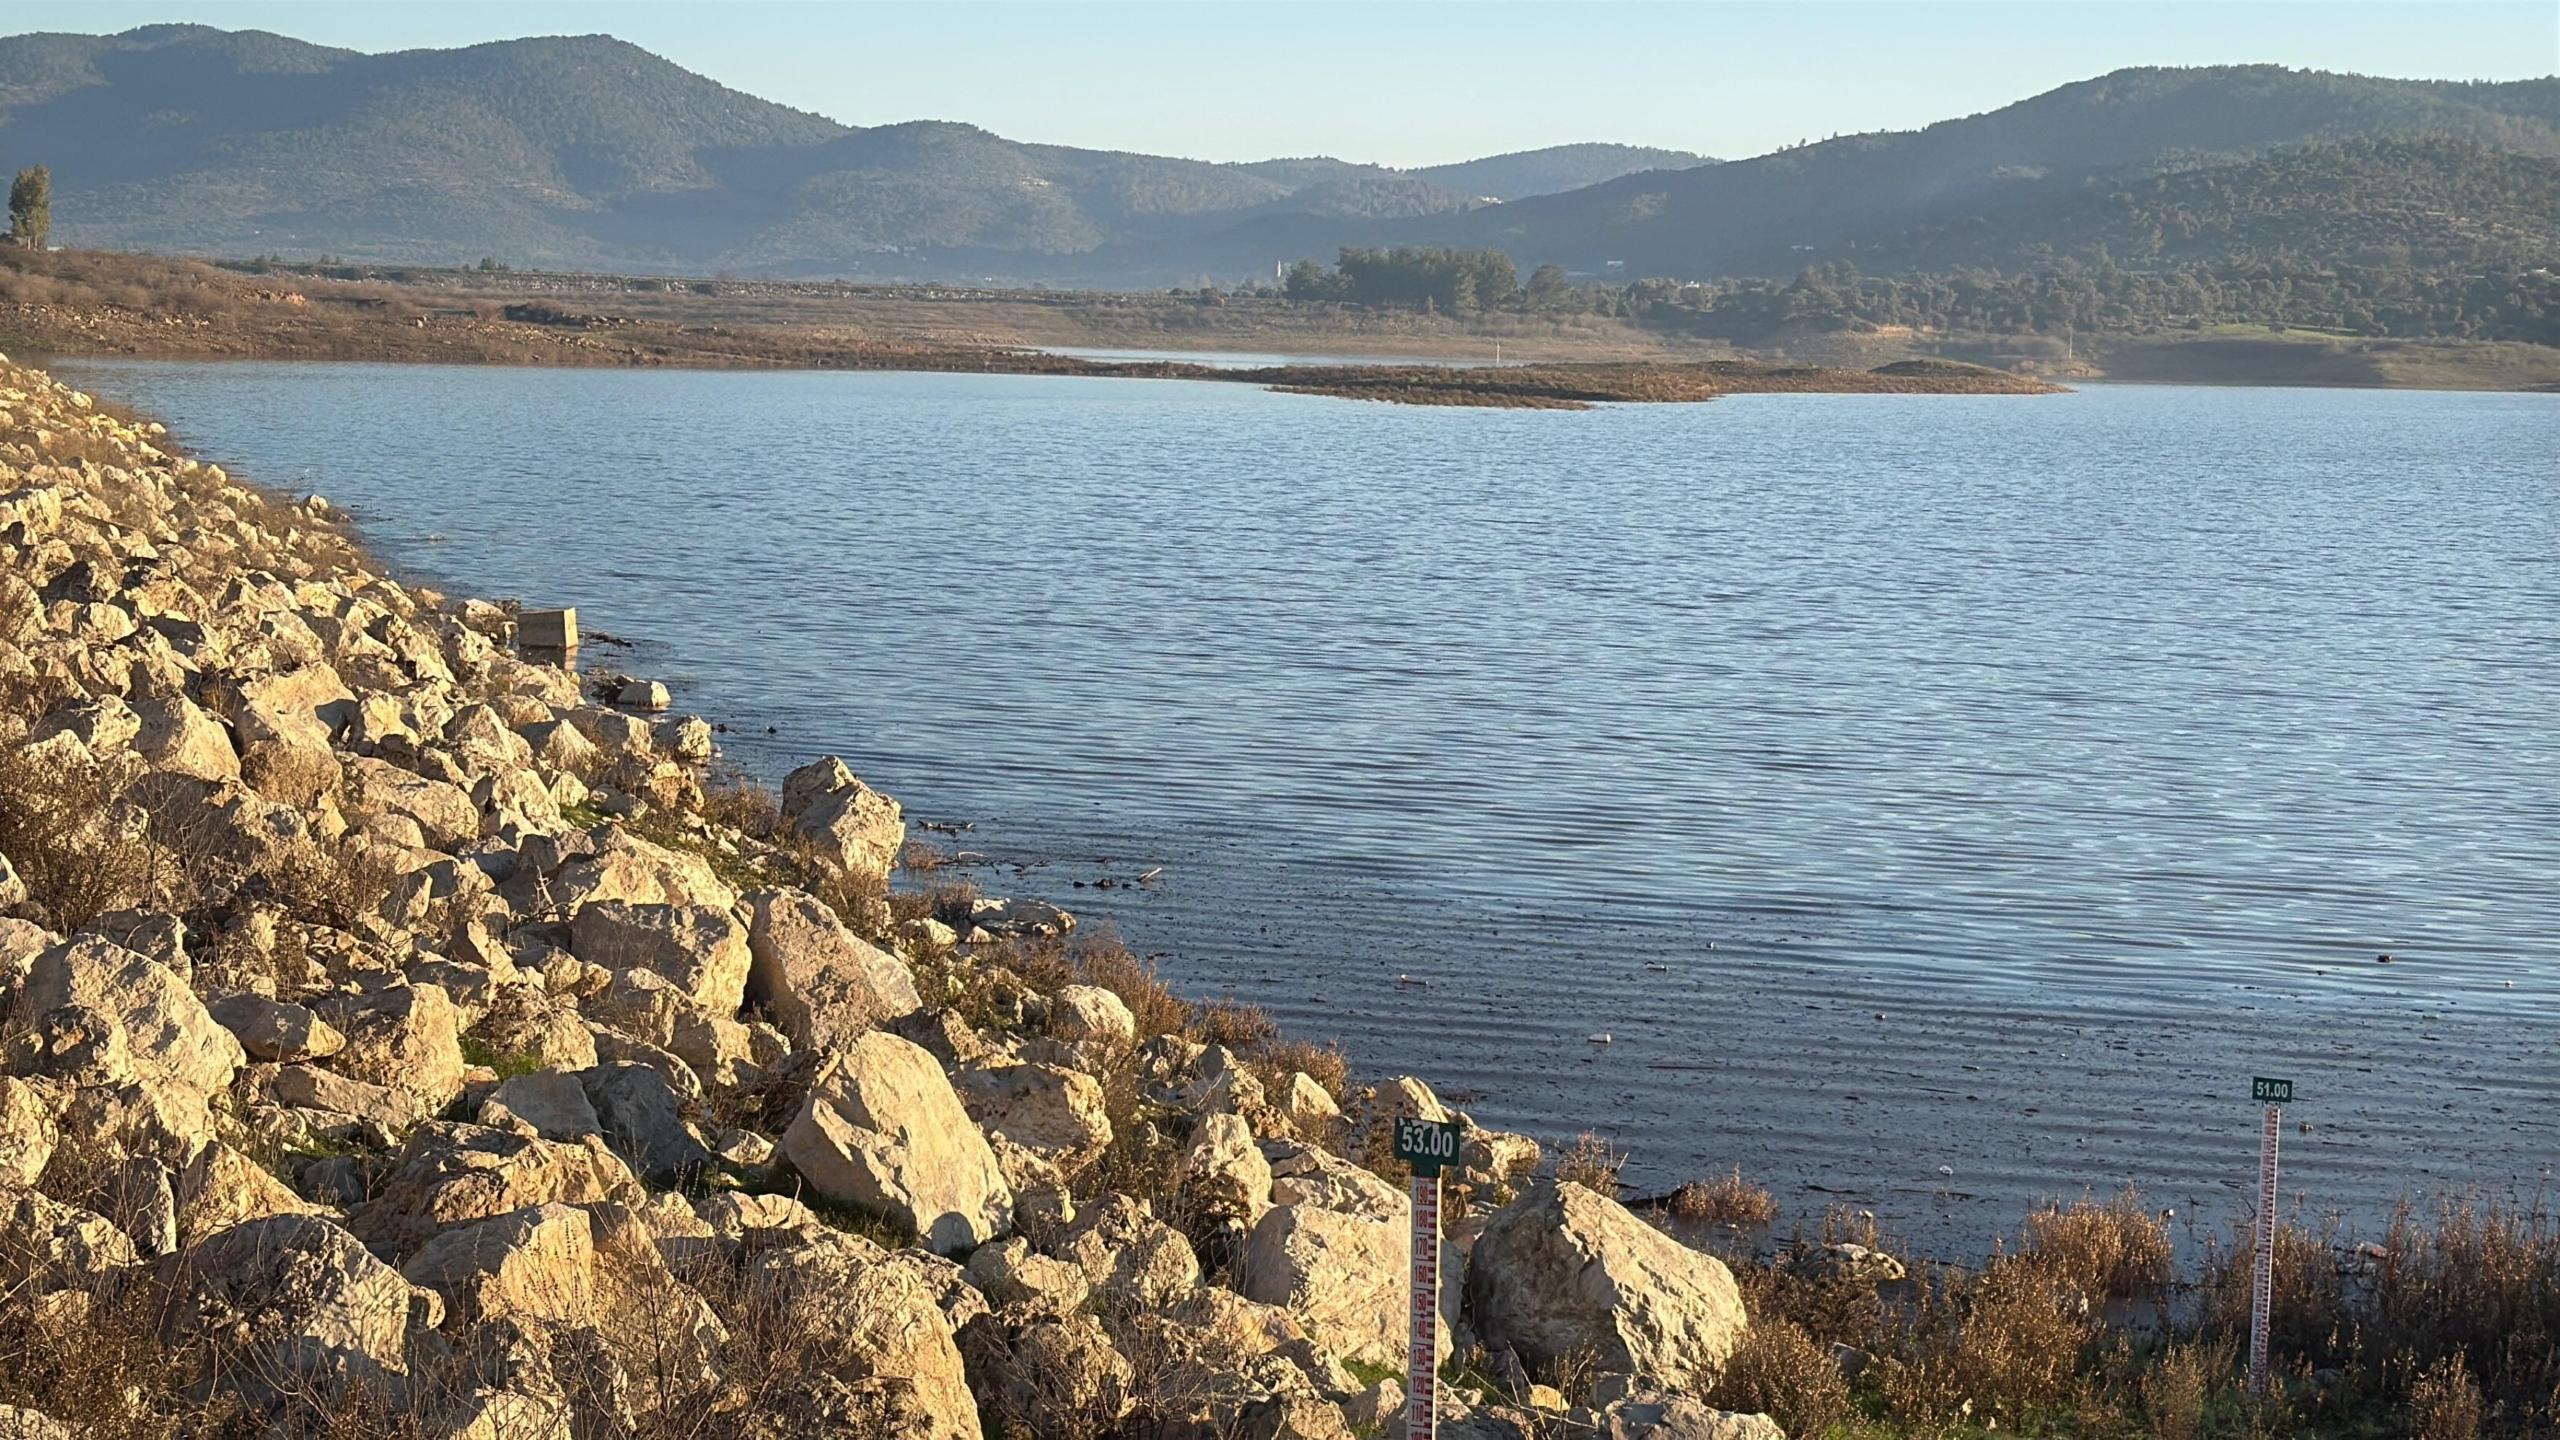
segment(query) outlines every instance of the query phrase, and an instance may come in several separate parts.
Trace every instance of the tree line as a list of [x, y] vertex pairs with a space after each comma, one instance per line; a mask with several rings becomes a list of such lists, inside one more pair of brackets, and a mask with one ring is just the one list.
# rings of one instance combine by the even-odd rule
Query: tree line
[[1554, 308], [1569, 298], [1571, 288], [1560, 266], [1540, 266], [1524, 287], [1508, 254], [1497, 250], [1469, 250], [1444, 247], [1343, 247], [1331, 272], [1312, 259], [1301, 260], [1286, 273], [1281, 293], [1290, 300], [1340, 302], [1376, 308], [1400, 308], [1461, 315], [1493, 310]]

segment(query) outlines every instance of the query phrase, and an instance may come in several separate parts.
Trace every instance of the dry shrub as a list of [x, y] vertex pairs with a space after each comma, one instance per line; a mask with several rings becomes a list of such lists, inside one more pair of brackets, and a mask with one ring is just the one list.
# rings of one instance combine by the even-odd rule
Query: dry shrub
[[759, 839], [773, 839], [780, 822], [780, 798], [774, 790], [756, 783], [738, 771], [724, 766], [715, 770], [703, 783], [699, 811], [701, 818], [713, 828], [731, 830]]
[[2135, 1388], [2149, 1433], [2161, 1440], [2199, 1440], [2205, 1433], [2208, 1402], [2220, 1379], [2231, 1374], [2235, 1355], [2227, 1342], [2213, 1345], [2173, 1344], [2137, 1376]]
[[101, 1284], [34, 1297], [23, 1290], [0, 1291], [0, 1403], [47, 1414], [84, 1440], [162, 1440], [173, 1432], [168, 1412], [183, 1409], [201, 1434], [221, 1434], [234, 1408], [224, 1401], [186, 1403], [180, 1396], [181, 1367], [159, 1339], [158, 1295], [147, 1282], [115, 1286]]
[[2021, 1256], [2045, 1267], [2052, 1276], [2075, 1287], [2092, 1300], [2163, 1297], [2172, 1277], [2172, 1249], [2166, 1220], [2145, 1207], [2137, 1190], [2129, 1187], [2102, 1204], [2084, 1196], [2070, 1205], [2046, 1204], [2028, 1218]]
[[140, 905], [173, 885], [172, 858], [151, 843], [138, 814], [121, 802], [124, 775], [109, 765], [52, 767], [29, 755], [15, 738], [0, 738], [0, 855], [7, 856], [28, 890], [31, 904], [50, 927], [67, 933], [106, 911]]
[[1318, 1045], [1311, 1041], [1274, 1038], [1254, 1047], [1250, 1065], [1269, 1091], [1278, 1095], [1296, 1073], [1305, 1073], [1339, 1103], [1348, 1085], [1348, 1062], [1336, 1042]]
[[1953, 1269], [1928, 1269], [1918, 1278], [1916, 1302], [1904, 1328], [1886, 1337], [1889, 1363], [1879, 1366], [1879, 1392], [1892, 1415], [1905, 1422], [1944, 1425], [1969, 1417], [1977, 1425], [1993, 1419], [2011, 1430], [2076, 1400], [2083, 1388], [2078, 1365], [2098, 1327], [2084, 1312], [2086, 1301], [2037, 1266], [2003, 1256], [1977, 1275]]
[[1758, 1319], [1744, 1334], [1707, 1398], [1717, 1409], [1770, 1414], [1790, 1436], [1819, 1437], [1851, 1416], [1850, 1389], [1829, 1349], [1787, 1319]]
[[912, 875], [929, 874], [940, 870], [950, 863], [948, 853], [941, 847], [929, 841], [912, 838], [903, 845], [898, 858], [898, 869]]
[[1190, 1024], [1192, 1007], [1164, 984], [1153, 964], [1132, 954], [1107, 924], [1077, 931], [1073, 948], [1076, 965], [1083, 982], [1111, 991], [1130, 1009], [1136, 1022], [1136, 1035], [1142, 1041], [1158, 1035], [1183, 1033]]
[[1578, 1135], [1572, 1145], [1557, 1156], [1553, 1173], [1558, 1180], [1578, 1184], [1613, 1199], [1618, 1192], [1620, 1174], [1629, 1158], [1594, 1132], [1585, 1131]]
[[2420, 1372], [2409, 1386], [2409, 1440], [2478, 1440], [2484, 1422], [2482, 1393], [2463, 1356], [2457, 1352], [2441, 1358]]
[[1685, 1182], [1674, 1189], [1666, 1204], [1672, 1217], [1687, 1222], [1735, 1227], [1767, 1224], [1775, 1218], [1777, 1208], [1774, 1199], [1766, 1189], [1743, 1179], [1737, 1166], [1727, 1174], [1710, 1180]]
[[1209, 1002], [1196, 1008], [1191, 1027], [1192, 1038], [1205, 1045], [1222, 1046], [1241, 1053], [1276, 1040], [1278, 1033], [1277, 1026], [1263, 1009], [1227, 997]]
[[[2334, 1219], [2317, 1232], [2276, 1219], [2269, 1330], [2271, 1353], [2277, 1357], [2299, 1359], [2312, 1365], [2346, 1367], [2353, 1364], [2359, 1337], [2336, 1260], [2340, 1235]], [[2250, 1334], [2254, 1228], [2242, 1225], [2227, 1243], [2209, 1243], [2202, 1266], [2198, 1334], [2245, 1346]]]
[[[2433, 1376], [2449, 1362], [2461, 1361], [2460, 1377], [2498, 1406], [2560, 1431], [2560, 1228], [2546, 1210], [2521, 1211], [2457, 1198], [2444, 1201], [2426, 1224], [2406, 1205], [2396, 1214], [2373, 1264], [2368, 1356], [2415, 1357]], [[2439, 1392], [2451, 1383], [2439, 1376]]]

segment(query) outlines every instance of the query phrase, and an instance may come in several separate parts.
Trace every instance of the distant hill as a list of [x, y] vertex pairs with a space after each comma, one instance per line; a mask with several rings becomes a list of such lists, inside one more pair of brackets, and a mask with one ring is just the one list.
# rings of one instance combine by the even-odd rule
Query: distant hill
[[1462, 195], [1507, 201], [1573, 190], [1643, 171], [1689, 169], [1716, 162], [1707, 157], [1683, 151], [1609, 144], [1571, 144], [1495, 156], [1464, 162], [1416, 169], [1411, 174]]
[[[261, 33], [164, 24], [113, 36], [29, 35], [0, 39], [0, 162], [54, 167], [56, 239], [69, 244], [215, 254], [326, 253], [357, 260], [450, 262], [491, 255], [521, 266], [924, 274], [941, 267], [1039, 269], [1043, 258], [1153, 248], [1239, 225], [1396, 220], [1461, 212], [1478, 196], [1423, 175], [1325, 158], [1234, 165], [1015, 142], [970, 125], [928, 121], [860, 129], [741, 94], [610, 36], [544, 38], [373, 56]], [[1615, 146], [1572, 146], [1487, 161], [1465, 184], [1508, 196], [1623, 171], [1662, 153]]]
[[1631, 175], [1563, 194], [1528, 199], [1387, 237], [1505, 248], [1520, 262], [1555, 261], [1573, 269], [1676, 276], [1789, 272], [1811, 261], [1864, 256], [1869, 241], [1987, 221], [1970, 239], [1989, 253], [2017, 253], [2020, 217], [2083, 203], [2084, 192], [2323, 141], [2450, 140], [2523, 156], [2560, 158], [2560, 78], [2494, 85], [2404, 81], [2249, 66], [2127, 70], [2072, 85], [1990, 112], [1907, 132], [1860, 135], [1688, 171]]
[[2261, 66], [2124, 70], [1920, 131], [1853, 136], [1735, 162], [1621, 145], [1569, 145], [1407, 171], [1320, 156], [1225, 164], [1029, 143], [943, 120], [858, 128], [744, 95], [610, 36], [556, 37], [370, 56], [257, 32], [166, 24], [110, 36], [26, 35], [0, 39], [0, 170], [43, 161], [55, 170], [55, 239], [63, 244], [242, 257], [263, 253], [443, 265], [491, 256], [516, 266], [657, 272], [1029, 281], [1116, 288], [1231, 280], [1351, 245], [1439, 245], [1507, 250], [1524, 274], [1543, 262], [1610, 279], [1788, 275], [1844, 259], [1867, 271], [2046, 265], [2065, 255], [2177, 259], [2289, 246], [2296, 260], [2390, 252], [2454, 266], [2524, 256], [2549, 233], [2539, 162], [2560, 159], [2560, 78], [2501, 84], [2395, 81]]

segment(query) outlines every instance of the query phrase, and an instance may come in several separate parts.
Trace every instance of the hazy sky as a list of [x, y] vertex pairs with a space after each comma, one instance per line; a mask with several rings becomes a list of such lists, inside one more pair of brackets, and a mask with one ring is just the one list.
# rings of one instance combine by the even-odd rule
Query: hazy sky
[[2551, 0], [1806, 0], [1795, 3], [1543, 3], [1467, 0], [1264, 3], [1260, 0], [781, 3], [777, 0], [553, 0], [392, 3], [388, 0], [13, 1], [0, 11], [7, 30], [114, 31], [165, 20], [262, 29], [363, 51], [452, 46], [536, 34], [611, 32], [734, 87], [859, 126], [923, 118], [971, 121], [1013, 138], [1227, 160], [1315, 154], [1409, 166], [1577, 140], [1617, 140], [1736, 157], [1835, 133], [1913, 126], [1983, 110], [2119, 66], [2260, 62], [2405, 77], [2512, 79], [2560, 71], [2560, 5]]

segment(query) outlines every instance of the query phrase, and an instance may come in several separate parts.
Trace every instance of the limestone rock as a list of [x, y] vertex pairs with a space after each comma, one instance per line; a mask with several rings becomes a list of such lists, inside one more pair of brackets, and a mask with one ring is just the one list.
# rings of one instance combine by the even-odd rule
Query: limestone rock
[[1113, 1137], [1100, 1084], [1084, 1072], [1043, 1064], [965, 1066], [953, 1074], [952, 1081], [971, 1117], [989, 1133], [1029, 1150], [1070, 1178], [1101, 1154]]
[[794, 771], [784, 780], [781, 815], [800, 835], [848, 873], [883, 877], [896, 864], [905, 841], [905, 827], [899, 802], [865, 786], [841, 760], [830, 756]]
[[183, 979], [162, 965], [96, 936], [75, 938], [38, 955], [18, 996], [17, 1013], [33, 1016], [65, 1006], [82, 1006], [106, 1018], [122, 1035], [121, 1045], [137, 1075], [146, 1083], [164, 1086], [197, 1102], [224, 1090], [247, 1057], [239, 1043], [214, 1020]]
[[172, 1344], [198, 1343], [212, 1380], [238, 1391], [252, 1406], [271, 1403], [285, 1395], [320, 1400], [361, 1387], [379, 1393], [407, 1373], [411, 1335], [439, 1309], [341, 1227], [319, 1217], [287, 1214], [232, 1227], [162, 1262], [161, 1284], [172, 1297], [163, 1325]]
[[1050, 1015], [1051, 1034], [1070, 1042], [1127, 1042], [1135, 1039], [1136, 1025], [1132, 1012], [1117, 994], [1100, 986], [1076, 984], [1062, 987], [1054, 997]]
[[174, 1197], [176, 1240], [180, 1247], [192, 1247], [233, 1226], [281, 1215], [316, 1213], [316, 1208], [246, 1155], [226, 1144], [213, 1142], [191, 1157], [177, 1178]]
[[[1267, 1213], [1249, 1234], [1237, 1258], [1235, 1289], [1247, 1298], [1287, 1309], [1327, 1353], [1348, 1361], [1391, 1365], [1400, 1363], [1408, 1347], [1406, 1300], [1411, 1250], [1409, 1225], [1384, 1223], [1311, 1206], [1279, 1206]], [[1457, 1310], [1458, 1290], [1455, 1253], [1443, 1242], [1440, 1357], [1445, 1360]]]
[[637, 1063], [602, 1064], [577, 1076], [607, 1142], [645, 1179], [657, 1184], [683, 1184], [699, 1176], [711, 1163], [711, 1154], [682, 1119], [678, 1098], [657, 1068]]
[[345, 1046], [331, 1059], [330, 1069], [349, 1078], [383, 1087], [411, 1101], [412, 1120], [440, 1114], [460, 1096], [464, 1082], [464, 1062], [459, 1043], [460, 1018], [445, 989], [435, 985], [395, 985], [369, 996], [329, 998], [318, 1009], [345, 1038]]
[[716, 1017], [734, 1017], [742, 1004], [751, 958], [747, 929], [722, 907], [600, 901], [586, 905], [576, 913], [570, 950], [581, 960], [612, 970], [644, 969], [670, 980], [701, 1009]]
[[1272, 1171], [1268, 1160], [1256, 1146], [1250, 1126], [1240, 1116], [1213, 1114], [1202, 1118], [1182, 1161], [1182, 1188], [1204, 1212], [1243, 1226], [1251, 1226], [1271, 1204]]
[[1311, 1145], [1291, 1139], [1264, 1140], [1260, 1146], [1269, 1161], [1272, 1175], [1271, 1198], [1276, 1205], [1306, 1205], [1333, 1210], [1363, 1218], [1402, 1225], [1408, 1223], [1410, 1202], [1402, 1190], [1362, 1167]]
[[409, 1255], [446, 1227], [552, 1202], [580, 1205], [637, 1198], [643, 1192], [627, 1166], [596, 1137], [574, 1145], [527, 1138], [489, 1127], [431, 1122], [414, 1131], [380, 1186], [377, 1196], [353, 1218], [355, 1232], [390, 1255]]
[[605, 1128], [577, 1074], [545, 1070], [514, 1076], [502, 1081], [481, 1106], [479, 1123], [556, 1142], [575, 1143], [588, 1136], [603, 1136]]
[[591, 851], [568, 857], [547, 874], [536, 867], [540, 898], [563, 915], [574, 914], [583, 906], [602, 901], [697, 906], [727, 911], [737, 903], [736, 892], [719, 880], [709, 863], [698, 856], [669, 850], [632, 834], [619, 825], [608, 825], [597, 831]]
[[1472, 1321], [1487, 1348], [1507, 1346], [1532, 1366], [1547, 1366], [1579, 1348], [1595, 1350], [1600, 1368], [1666, 1387], [1703, 1389], [1712, 1385], [1748, 1325], [1739, 1291], [1724, 1263], [1678, 1244], [1616, 1203], [1577, 1184], [1542, 1178], [1492, 1218], [1471, 1251], [1467, 1285]]
[[768, 1303], [779, 1306], [787, 1332], [806, 1338], [814, 1364], [843, 1382], [896, 1382], [912, 1390], [924, 1424], [898, 1433], [913, 1440], [981, 1440], [978, 1410], [953, 1336], [930, 1292], [913, 1270], [887, 1261], [877, 1247], [850, 1237], [830, 1236], [827, 1242], [765, 1251], [749, 1264], [749, 1280]]
[[0, 1188], [11, 1186], [33, 1186], [44, 1170], [58, 1142], [59, 1133], [52, 1104], [45, 1091], [29, 1081], [0, 1074]]
[[574, 1206], [552, 1203], [507, 1213], [440, 1232], [401, 1269], [408, 1281], [442, 1295], [449, 1319], [466, 1323], [484, 1319], [522, 1317], [571, 1325], [591, 1322], [595, 1310], [597, 1257], [588, 1215]]
[[1009, 1225], [1013, 1197], [988, 1146], [933, 1057], [912, 1043], [877, 1030], [829, 1056], [813, 1078], [807, 1100], [782, 1137], [782, 1151], [811, 1186], [831, 1200], [882, 1213], [908, 1227], [927, 1248], [946, 1253], [967, 1250], [1002, 1235]]
[[469, 793], [459, 785], [431, 778], [376, 758], [359, 758], [345, 765], [346, 779], [355, 806], [362, 811], [400, 816], [416, 823], [430, 847], [450, 851], [477, 839], [481, 832], [481, 816]]
[[135, 1247], [123, 1231], [105, 1217], [54, 1200], [32, 1189], [0, 1191], [0, 1295], [31, 1296], [58, 1289], [79, 1287], [98, 1276], [139, 1263]]
[[1200, 1285], [1201, 1273], [1198, 1257], [1183, 1234], [1155, 1217], [1145, 1203], [1124, 1195], [1109, 1195], [1076, 1220], [1057, 1247], [1058, 1255], [1083, 1269], [1099, 1302], [1115, 1309], [1163, 1306], [1192, 1292]]
[[1692, 1397], [1643, 1392], [1612, 1402], [1601, 1414], [1597, 1433], [1604, 1440], [1788, 1440], [1783, 1429], [1768, 1416], [1717, 1410]]
[[763, 1008], [797, 1046], [827, 1048], [847, 1043], [887, 1021], [915, 1012], [921, 1004], [907, 966], [854, 935], [825, 904], [803, 891], [758, 891], [744, 898], [750, 917], [749, 939], [752, 961], [746, 988], [746, 1000]]
[[292, 1062], [320, 1059], [336, 1054], [345, 1047], [345, 1037], [306, 1006], [273, 1000], [245, 992], [224, 997], [210, 1006], [210, 1015], [236, 1038], [250, 1056], [263, 1061]]

